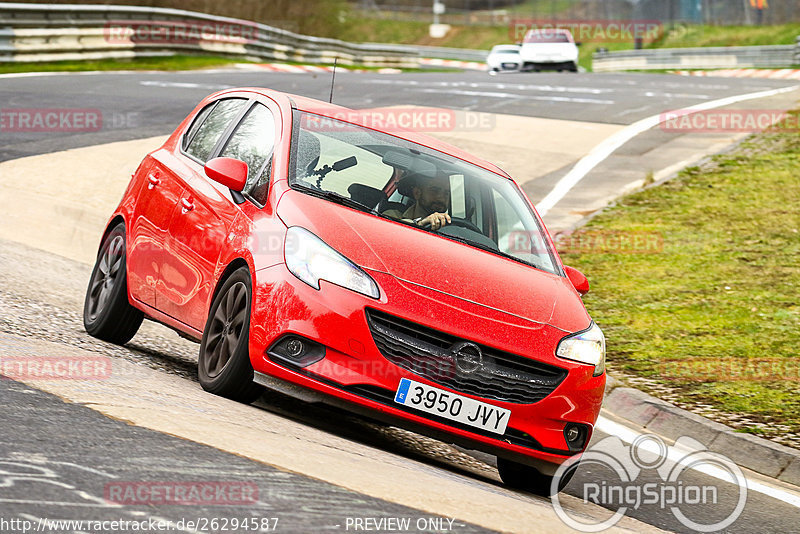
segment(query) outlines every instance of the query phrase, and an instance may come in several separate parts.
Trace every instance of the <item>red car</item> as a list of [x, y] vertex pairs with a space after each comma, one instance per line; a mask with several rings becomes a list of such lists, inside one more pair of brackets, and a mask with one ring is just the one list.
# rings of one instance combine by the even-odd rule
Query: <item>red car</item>
[[507, 484], [544, 494], [561, 489], [569, 477], [553, 478], [558, 467], [584, 451], [601, 407], [605, 382], [605, 339], [584, 308], [580, 295], [588, 291], [588, 282], [578, 271], [562, 265], [543, 223], [518, 185], [498, 167], [429, 137], [411, 132], [384, 132], [365, 126], [357, 112], [322, 102], [263, 89], [247, 88], [218, 92], [202, 101], [162, 146], [142, 160], [104, 233], [85, 299], [84, 322], [89, 335], [122, 344], [133, 337], [145, 316], [200, 342], [198, 369], [201, 386], [207, 391], [244, 402], [254, 401], [265, 386], [313, 401], [321, 401], [450, 442], [497, 455], [500, 475]]

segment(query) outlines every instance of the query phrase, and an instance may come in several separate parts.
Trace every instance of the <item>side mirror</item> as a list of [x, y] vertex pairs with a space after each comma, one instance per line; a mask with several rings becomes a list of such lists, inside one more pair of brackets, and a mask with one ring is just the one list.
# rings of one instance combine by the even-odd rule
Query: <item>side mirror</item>
[[573, 267], [565, 266], [564, 268], [568, 278], [577, 291], [582, 296], [588, 293], [590, 288], [588, 280], [582, 273]]
[[219, 157], [211, 160], [206, 163], [204, 169], [207, 176], [211, 179], [219, 183], [235, 192], [240, 193], [244, 188], [246, 184], [248, 175], [248, 165], [244, 162], [233, 158]]

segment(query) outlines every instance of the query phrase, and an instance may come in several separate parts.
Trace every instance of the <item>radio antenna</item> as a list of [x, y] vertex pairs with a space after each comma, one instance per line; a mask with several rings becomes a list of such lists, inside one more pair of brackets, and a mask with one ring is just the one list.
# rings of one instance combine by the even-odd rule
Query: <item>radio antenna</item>
[[339, 57], [335, 57], [334, 60], [332, 75], [331, 88], [330, 90], [329, 103], [332, 103], [334, 88], [336, 69], [338, 58]]

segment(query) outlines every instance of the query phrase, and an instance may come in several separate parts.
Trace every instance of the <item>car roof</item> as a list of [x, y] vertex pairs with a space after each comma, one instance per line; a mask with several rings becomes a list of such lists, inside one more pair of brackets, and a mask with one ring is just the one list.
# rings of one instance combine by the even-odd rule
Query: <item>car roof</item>
[[528, 38], [532, 36], [551, 35], [562, 35], [566, 36], [571, 39], [573, 37], [572, 33], [569, 29], [557, 28], [537, 28], [529, 30], [526, 34], [524, 38]]
[[529, 29], [528, 34], [546, 33], [550, 33], [557, 34], [555, 33], [567, 34], [572, 35], [571, 30], [564, 28], [534, 28], [530, 30]]
[[[401, 138], [453, 156], [498, 174], [506, 178], [513, 180], [507, 173], [492, 163], [476, 156], [448, 143], [439, 140], [431, 136], [410, 130], [401, 130], [388, 132], [359, 123], [355, 120], [348, 119], [356, 114], [351, 113], [366, 110], [357, 110], [311, 98], [261, 87], [243, 87], [224, 90], [214, 94], [209, 99], [217, 98], [226, 94], [240, 92], [254, 92], [275, 100], [280, 105], [295, 108], [301, 111], [312, 113], [340, 120], [344, 117], [346, 122], [352, 122], [361, 126]], [[351, 112], [350, 116], [346, 112]]]

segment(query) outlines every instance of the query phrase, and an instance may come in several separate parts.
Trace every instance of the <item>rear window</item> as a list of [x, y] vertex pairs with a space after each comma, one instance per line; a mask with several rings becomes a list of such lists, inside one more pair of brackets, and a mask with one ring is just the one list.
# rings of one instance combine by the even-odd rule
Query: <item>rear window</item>
[[525, 44], [534, 43], [570, 43], [571, 41], [566, 33], [552, 30], [531, 30], [526, 36], [524, 40]]
[[515, 47], [516, 48], [500, 48], [494, 49], [493, 48], [492, 53], [499, 54], [517, 54], [519, 53], [519, 49]]

